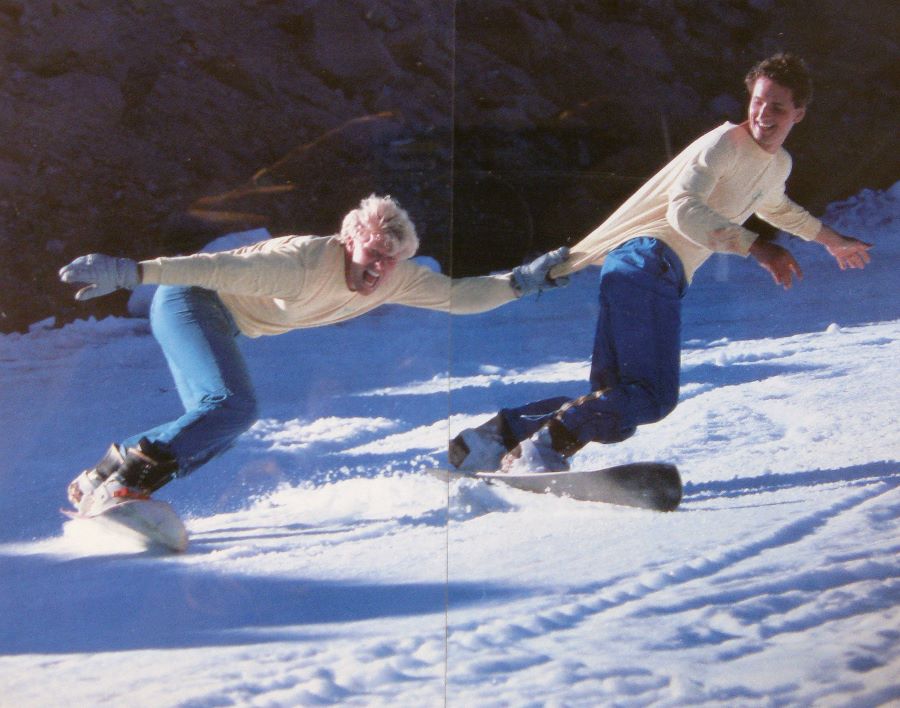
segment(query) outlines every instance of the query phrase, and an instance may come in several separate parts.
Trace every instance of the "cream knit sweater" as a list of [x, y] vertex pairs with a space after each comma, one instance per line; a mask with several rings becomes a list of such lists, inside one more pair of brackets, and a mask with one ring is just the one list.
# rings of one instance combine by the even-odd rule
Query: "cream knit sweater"
[[785, 195], [785, 183], [793, 164], [785, 149], [772, 154], [760, 148], [744, 125], [726, 123], [694, 141], [653, 177], [597, 228], [572, 247], [569, 260], [551, 271], [554, 276], [602, 262], [605, 255], [629, 239], [639, 236], [652, 236], [668, 244], [680, 257], [689, 281], [700, 265], [714, 252], [727, 252], [746, 256], [757, 235], [741, 226], [752, 213], [778, 228], [808, 240], [815, 239], [822, 223]]
[[288, 236], [266, 240], [234, 251], [149, 260], [141, 262], [144, 283], [197, 286], [216, 291], [243, 333], [251, 337], [277, 334], [294, 329], [329, 325], [359, 316], [383, 304], [397, 304], [462, 314], [486, 311], [516, 299], [508, 275], [452, 279], [411, 261], [402, 261], [372, 294], [364, 296], [348, 290], [344, 273], [344, 247], [335, 237]]

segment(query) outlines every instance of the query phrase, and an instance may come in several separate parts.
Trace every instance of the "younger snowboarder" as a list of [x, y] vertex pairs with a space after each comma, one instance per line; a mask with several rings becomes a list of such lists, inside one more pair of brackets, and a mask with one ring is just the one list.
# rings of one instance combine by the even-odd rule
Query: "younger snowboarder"
[[699, 138], [661, 170], [594, 231], [573, 247], [568, 263], [557, 271], [573, 272], [592, 264], [601, 264], [600, 303], [590, 375], [591, 393], [577, 399], [553, 398], [502, 411], [480, 427], [463, 431], [450, 443], [449, 460], [461, 470], [558, 471], [568, 469], [568, 458], [590, 441], [614, 443], [632, 436], [637, 426], [661, 420], [676, 407], [679, 389], [681, 301], [694, 273], [714, 251], [754, 257], [782, 287], [790, 288], [794, 277], [803, 277], [798, 263], [786, 249], [762, 239], [741, 225], [753, 214], [783, 230], [824, 246], [842, 268], [863, 268], [869, 261], [869, 244], [837, 233], [785, 196], [785, 182], [791, 169], [791, 158], [782, 146], [794, 125], [803, 119], [812, 93], [811, 81], [803, 61], [789, 54], [778, 54], [757, 64], [744, 79], [750, 95], [747, 120], [739, 125], [726, 123]]

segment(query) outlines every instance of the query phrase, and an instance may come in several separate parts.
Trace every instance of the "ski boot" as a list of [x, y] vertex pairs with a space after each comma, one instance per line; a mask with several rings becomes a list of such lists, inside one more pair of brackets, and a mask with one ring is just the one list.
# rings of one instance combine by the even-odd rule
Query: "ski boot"
[[69, 500], [76, 509], [81, 511], [81, 504], [83, 499], [90, 496], [94, 491], [101, 484], [123, 463], [125, 458], [117, 444], [112, 444], [104, 456], [94, 467], [84, 470], [68, 485], [67, 494]]
[[508, 429], [502, 414], [498, 414], [478, 427], [465, 429], [449, 442], [448, 459], [459, 470], [469, 472], [492, 472], [499, 468], [501, 460], [516, 443]]
[[554, 418], [549, 421], [529, 438], [521, 442], [504, 456], [500, 464], [500, 472], [515, 474], [543, 473], [567, 471], [570, 469], [568, 459], [583, 446], [563, 424]]
[[160, 449], [143, 437], [136, 446], [128, 449], [122, 463], [88, 496], [82, 499], [79, 510], [83, 515], [96, 515], [116, 504], [133, 500], [147, 500], [153, 492], [160, 488], [173, 478], [178, 468], [177, 462], [172, 455]]

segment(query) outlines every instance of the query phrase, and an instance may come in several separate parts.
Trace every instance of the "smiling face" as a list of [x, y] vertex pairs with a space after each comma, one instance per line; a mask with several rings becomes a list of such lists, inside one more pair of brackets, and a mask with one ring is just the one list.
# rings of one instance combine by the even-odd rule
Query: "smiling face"
[[777, 83], [768, 77], [762, 76], [757, 79], [752, 89], [748, 111], [748, 128], [755, 141], [765, 151], [775, 153], [784, 143], [792, 127], [805, 116], [805, 108], [795, 106], [792, 90]]
[[388, 279], [399, 261], [413, 257], [418, 248], [419, 242], [414, 226], [407, 213], [391, 198], [372, 195], [360, 201], [360, 206], [345, 215], [338, 238], [344, 249], [345, 281], [349, 290], [363, 296], [370, 295]]
[[384, 244], [384, 239], [375, 234], [370, 234], [366, 239], [354, 239], [345, 243], [345, 278], [348, 289], [361, 295], [366, 296], [372, 294], [382, 283], [386, 281], [397, 265], [397, 259], [391, 256]]

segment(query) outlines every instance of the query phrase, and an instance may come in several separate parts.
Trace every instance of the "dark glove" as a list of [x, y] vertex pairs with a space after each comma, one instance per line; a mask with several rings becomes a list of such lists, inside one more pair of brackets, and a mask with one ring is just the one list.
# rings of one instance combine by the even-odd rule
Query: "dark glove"
[[565, 261], [568, 257], [569, 251], [568, 247], [562, 247], [537, 258], [531, 262], [517, 267], [512, 270], [512, 280], [513, 288], [519, 296], [522, 296], [547, 289], [568, 285], [568, 277], [551, 278], [549, 272], [555, 266]]
[[86, 300], [108, 294], [120, 288], [133, 289], [141, 283], [138, 265], [136, 261], [126, 258], [116, 258], [100, 254], [90, 254], [76, 259], [59, 271], [59, 278], [66, 283], [83, 283], [88, 285], [76, 292], [75, 299]]

